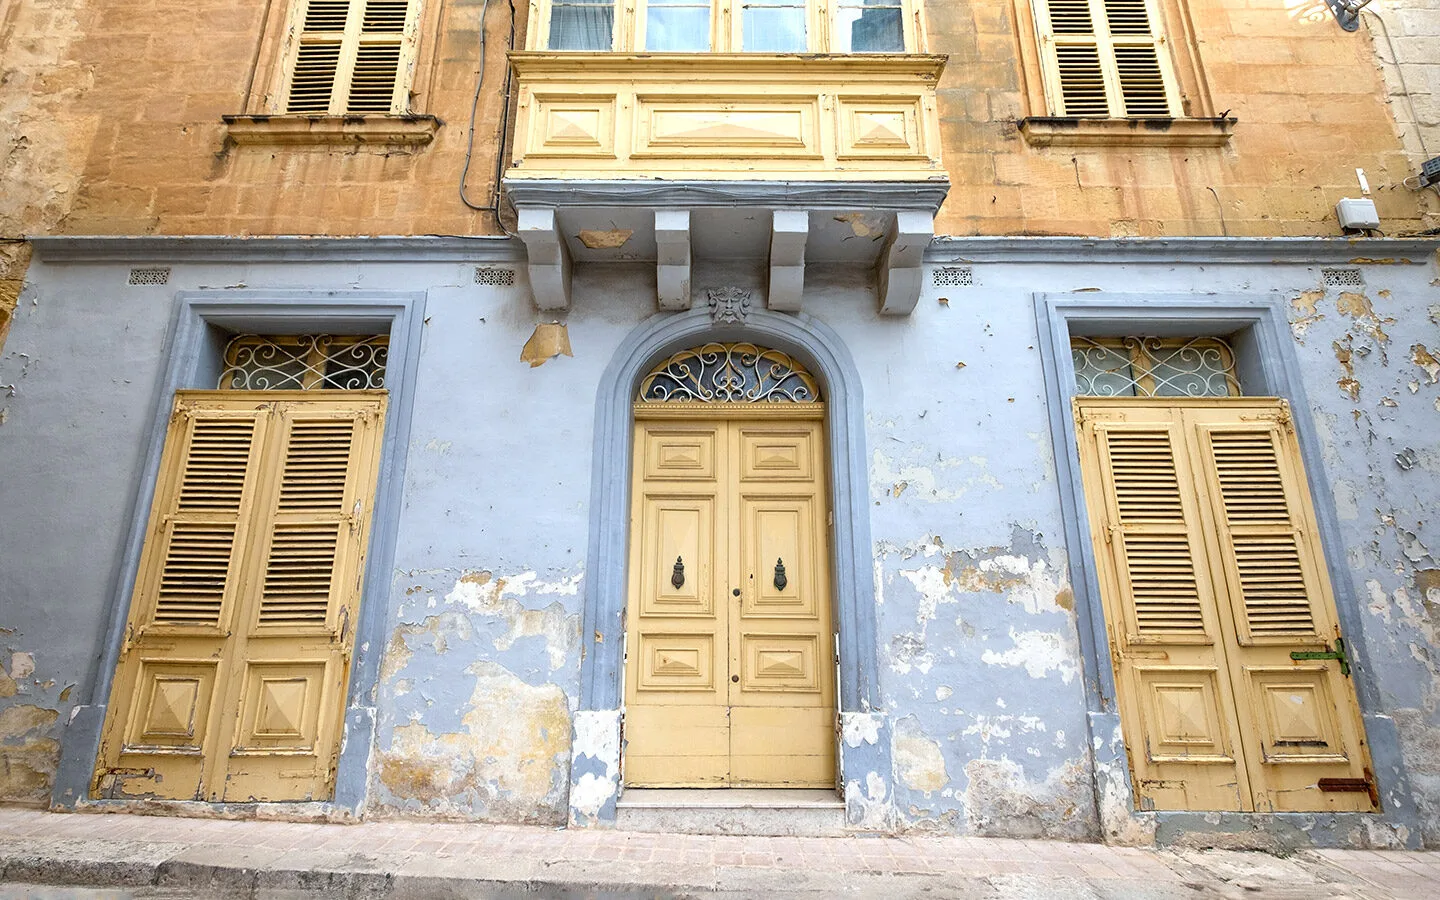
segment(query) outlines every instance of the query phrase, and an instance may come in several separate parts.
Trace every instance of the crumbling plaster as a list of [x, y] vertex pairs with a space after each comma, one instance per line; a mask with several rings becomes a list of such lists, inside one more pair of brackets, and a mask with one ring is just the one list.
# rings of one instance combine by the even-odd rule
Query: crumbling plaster
[[[817, 266], [807, 287], [807, 308], [843, 339], [863, 380], [882, 710], [851, 714], [842, 722], [841, 753], [886, 760], [845, 785], [856, 827], [1144, 841], [1153, 822], [1129, 814], [1126, 775], [1115, 767], [1115, 730], [1098, 729], [1086, 707], [1087, 671], [1077, 635], [1077, 619], [1030, 296], [1034, 290], [1113, 292], [1211, 290], [1282, 298], [1289, 308], [1312, 416], [1341, 525], [1350, 596], [1365, 602], [1362, 670], [1397, 721], [1422, 810], [1440, 807], [1440, 734], [1432, 665], [1436, 541], [1425, 510], [1437, 507], [1434, 450], [1418, 438], [1436, 432], [1439, 390], [1413, 346], [1438, 347], [1435, 265], [1364, 265], [1364, 301], [1322, 288], [1319, 265], [1090, 264], [1078, 259], [1063, 263], [976, 263], [974, 287], [926, 291], [913, 317], [880, 319], [860, 273]], [[108, 559], [91, 572], [64, 563], [127, 527], [125, 496], [143, 443], [173, 290], [245, 282], [250, 288], [304, 283], [429, 290], [390, 595], [378, 598], [386, 625], [370, 792], [362, 814], [564, 823], [569, 808], [601, 819], [618, 783], [619, 729], [602, 715], [578, 716], [581, 605], [586, 587], [594, 384], [622, 341], [649, 313], [647, 267], [578, 268], [573, 309], [560, 317], [573, 351], [532, 368], [519, 355], [541, 321], [517, 289], [475, 288], [464, 265], [197, 264], [177, 267], [171, 288], [121, 291], [119, 302], [96, 306], [94, 296], [116, 296], [126, 265], [60, 266], [39, 262], [35, 268], [36, 305], [22, 318], [0, 365], [0, 382], [32, 372], [11, 405], [19, 439], [0, 442], [0, 463], [31, 488], [6, 495], [11, 523], [47, 517], [51, 542], [40, 547], [13, 523], [0, 536], [27, 551], [0, 556], [17, 621], [4, 641], [35, 655], [38, 678], [55, 681], [55, 695], [0, 698], [0, 712], [27, 705], [56, 712], [55, 723], [26, 732], [54, 740], [74, 702], [59, 686], [87, 682], [108, 601]], [[108, 404], [91, 410], [100, 431], [68, 438], [66, 398], [108, 378]], [[739, 282], [761, 290], [761, 270], [700, 263], [695, 290]], [[1358, 400], [1335, 384], [1343, 372], [1332, 345], [1348, 341]], [[64, 633], [51, 624], [46, 598], [64, 595], [69, 603]], [[97, 500], [84, 510], [51, 502], [62, 488]], [[64, 466], [36, 451], [42, 435]], [[99, 339], [124, 328], [124, 343]]]

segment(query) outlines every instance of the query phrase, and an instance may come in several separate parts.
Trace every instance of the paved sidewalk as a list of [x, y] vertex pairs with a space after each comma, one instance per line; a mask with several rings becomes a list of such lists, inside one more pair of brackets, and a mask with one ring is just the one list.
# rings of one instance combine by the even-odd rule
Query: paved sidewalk
[[1440, 852], [1306, 851], [1287, 858], [1235, 851], [1161, 851], [1042, 841], [921, 836], [816, 838], [665, 835], [610, 831], [396, 821], [343, 825], [197, 819], [101, 813], [63, 814], [0, 807], [0, 899], [259, 897], [552, 898], [741, 897], [1018, 898], [1037, 900], [1248, 898], [1428, 900], [1440, 894]]

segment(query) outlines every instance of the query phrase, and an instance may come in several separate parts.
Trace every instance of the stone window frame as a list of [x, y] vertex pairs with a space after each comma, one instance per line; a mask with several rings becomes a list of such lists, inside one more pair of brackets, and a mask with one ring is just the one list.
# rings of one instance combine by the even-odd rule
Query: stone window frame
[[[378, 683], [403, 495], [406, 458], [419, 364], [426, 293], [419, 291], [228, 290], [177, 291], [161, 380], [157, 391], [149, 438], [136, 491], [95, 678], [67, 726], [52, 795], [53, 805], [69, 809], [84, 806], [127, 808], [136, 801], [93, 799], [88, 795], [129, 612], [176, 389], [213, 389], [224, 367], [224, 346], [236, 334], [389, 334], [386, 382], [390, 397], [380, 449], [380, 463], [343, 724], [343, 735], [332, 800], [284, 804], [357, 817], [365, 806], [370, 778], [368, 767], [375, 735], [374, 689]], [[248, 809], [255, 804], [203, 803], [205, 809]], [[196, 801], [155, 801], [183, 808]]]
[[1233, 134], [1235, 118], [1216, 115], [1215, 106], [1200, 56], [1200, 49], [1186, 0], [1153, 0], [1160, 17], [1155, 30], [1163, 36], [1159, 44], [1161, 52], [1166, 54], [1180, 106], [1179, 115], [1171, 117], [1091, 118], [1055, 115], [1058, 106], [1054, 101], [1035, 5], [1047, 0], [1010, 0], [1018, 45], [1022, 93], [1027, 114], [1017, 122], [1028, 143], [1038, 146], [1061, 145], [1120, 145], [1223, 146]]
[[1071, 402], [1076, 384], [1070, 349], [1071, 336], [1108, 337], [1139, 333], [1164, 337], [1222, 336], [1228, 340], [1235, 356], [1236, 374], [1247, 396], [1277, 396], [1289, 400], [1338, 615], [1356, 671], [1369, 670], [1369, 647], [1361, 614], [1363, 606], [1344, 562], [1343, 543], [1322, 454], [1282, 298], [1277, 295], [1211, 294], [1033, 293], [1033, 300], [1056, 474], [1084, 674], [1083, 682], [1094, 774], [1094, 789], [1104, 835], [1115, 840], [1147, 830], [1163, 843], [1190, 832], [1267, 830], [1306, 834], [1305, 841], [1316, 846], [1349, 846], [1352, 840], [1365, 841], [1378, 820], [1393, 829], [1399, 839], [1418, 847], [1420, 819], [1404, 764], [1395, 721], [1385, 713], [1377, 681], [1361, 676], [1353, 682], [1382, 802], [1380, 813], [1253, 813], [1200, 811], [1139, 811], [1135, 802], [1120, 714], [1086, 505]]

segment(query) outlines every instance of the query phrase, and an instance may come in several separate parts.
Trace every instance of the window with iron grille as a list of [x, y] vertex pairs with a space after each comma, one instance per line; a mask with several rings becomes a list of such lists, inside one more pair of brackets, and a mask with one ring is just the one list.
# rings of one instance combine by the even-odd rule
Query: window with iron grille
[[1234, 352], [1225, 340], [1212, 337], [1169, 338], [1140, 336], [1121, 337], [1072, 337], [1071, 345], [1077, 395], [1096, 397], [1233, 397], [1243, 395], [1236, 373]]
[[239, 335], [230, 340], [224, 353], [224, 368], [217, 386], [220, 390], [363, 390], [384, 388], [388, 349], [388, 335], [357, 336], [311, 335]]

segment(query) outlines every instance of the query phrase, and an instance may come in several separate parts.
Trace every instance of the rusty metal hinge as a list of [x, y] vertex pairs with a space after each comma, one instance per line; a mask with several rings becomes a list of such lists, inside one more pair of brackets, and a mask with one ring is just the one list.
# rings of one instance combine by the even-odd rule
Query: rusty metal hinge
[[1337, 637], [1334, 642], [1334, 649], [1327, 648], [1322, 651], [1290, 651], [1290, 659], [1297, 661], [1316, 660], [1334, 660], [1338, 662], [1341, 674], [1348, 677], [1352, 674], [1345, 651], [1344, 638]]
[[1346, 792], [1367, 793], [1373, 806], [1378, 808], [1379, 804], [1378, 787], [1375, 783], [1371, 769], [1365, 768], [1363, 777], [1319, 778], [1315, 786], [1322, 792]]

